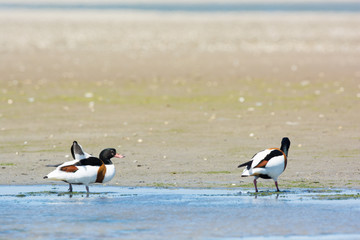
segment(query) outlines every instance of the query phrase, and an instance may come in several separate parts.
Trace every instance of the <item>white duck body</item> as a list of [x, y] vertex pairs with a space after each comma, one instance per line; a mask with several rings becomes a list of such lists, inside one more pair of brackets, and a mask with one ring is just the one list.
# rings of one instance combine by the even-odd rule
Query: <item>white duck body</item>
[[[70, 167], [75, 166], [73, 165], [77, 163], [80, 161], [75, 160], [73, 161], [67, 162], [63, 164], [58, 167], [53, 171], [46, 176], [50, 180], [64, 181], [71, 184], [82, 184], [87, 186], [92, 183], [96, 183], [95, 182], [97, 178], [98, 171], [100, 167], [98, 166], [76, 166], [77, 169], [76, 172], [68, 172], [61, 170], [62, 168], [67, 166]], [[74, 162], [73, 164], [69, 164], [70, 162]]]
[[[251, 169], [245, 168], [242, 174], [242, 176], [255, 176], [265, 178], [271, 178], [275, 181], [277, 181], [277, 179], [285, 169], [286, 165], [286, 156], [280, 149], [274, 148], [270, 149], [266, 149], [254, 155], [254, 156], [251, 160], [252, 162], [250, 168]], [[268, 155], [277, 150], [281, 152], [283, 154], [276, 156], [275, 156], [268, 160], [268, 161], [264, 167], [257, 167]]]
[[114, 178], [116, 172], [115, 167], [115, 165], [113, 164], [105, 164], [106, 170], [104, 178], [102, 182], [103, 183], [108, 182], [113, 179], [113, 176]]
[[276, 148], [272, 148], [266, 149], [255, 154], [251, 160], [238, 166], [238, 167], [242, 167], [246, 166], [241, 176], [243, 177], [254, 176], [254, 181], [255, 191], [258, 192], [257, 185], [257, 178], [274, 179], [277, 191], [279, 191], [277, 180], [278, 178], [285, 169], [287, 165], [287, 158], [288, 152], [290, 145], [290, 141], [286, 136], [282, 140], [280, 149]]
[[[117, 154], [115, 149], [111, 148], [103, 150], [100, 154], [99, 158], [93, 157], [89, 157], [84, 159], [78, 160], [69, 161], [64, 163], [60, 165], [53, 171], [44, 177], [45, 178], [52, 180], [64, 181], [70, 184], [70, 193], [72, 190], [71, 184], [81, 184], [85, 185], [88, 193], [88, 186], [93, 183], [102, 183], [110, 181], [114, 177], [115, 173], [115, 167], [110, 159], [114, 157], [119, 158], [123, 158], [124, 156]], [[74, 158], [77, 156], [73, 154]]]

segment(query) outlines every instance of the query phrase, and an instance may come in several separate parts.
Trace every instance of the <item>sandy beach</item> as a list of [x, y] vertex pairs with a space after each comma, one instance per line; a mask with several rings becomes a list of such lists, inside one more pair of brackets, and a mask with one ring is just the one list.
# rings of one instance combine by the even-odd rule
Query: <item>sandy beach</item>
[[[201, 14], [106, 11], [2, 11], [0, 15], [0, 170], [0, 184], [50, 184], [42, 177], [52, 170], [44, 165], [60, 163], [71, 159], [70, 148], [73, 140], [77, 140], [88, 152], [97, 156], [103, 148], [114, 147], [127, 158], [114, 160], [118, 174], [109, 184], [123, 186], [196, 187], [252, 187], [252, 178], [240, 178], [242, 170], [237, 168], [239, 164], [248, 161], [256, 152], [269, 147], [280, 147], [281, 137], [288, 136], [291, 141], [287, 170], [279, 177], [279, 188], [304, 187], [341, 187], [360, 188], [360, 124], [360, 16], [355, 13], [307, 13], [293, 14], [281, 13]], [[259, 187], [274, 188], [272, 180], [259, 180]]]

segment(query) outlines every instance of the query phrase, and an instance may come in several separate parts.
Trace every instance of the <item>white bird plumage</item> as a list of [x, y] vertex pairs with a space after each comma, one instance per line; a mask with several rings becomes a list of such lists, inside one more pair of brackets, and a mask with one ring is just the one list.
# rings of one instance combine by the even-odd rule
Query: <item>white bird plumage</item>
[[285, 136], [282, 140], [280, 149], [278, 148], [272, 148], [266, 149], [255, 154], [251, 160], [238, 166], [238, 167], [242, 167], [246, 166], [241, 176], [243, 177], [254, 176], [254, 181], [255, 191], [258, 192], [257, 185], [257, 178], [273, 179], [274, 180], [277, 191], [279, 191], [277, 179], [282, 173], [285, 169], [287, 165], [287, 158], [288, 152], [290, 145], [290, 140]]

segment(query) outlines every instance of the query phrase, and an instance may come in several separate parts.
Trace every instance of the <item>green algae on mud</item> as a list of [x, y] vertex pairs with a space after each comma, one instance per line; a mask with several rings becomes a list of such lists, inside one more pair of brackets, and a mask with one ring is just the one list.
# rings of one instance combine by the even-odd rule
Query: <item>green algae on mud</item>
[[150, 187], [163, 188], [175, 188], [178, 186], [174, 183], [158, 183], [160, 182], [156, 183], [155, 182], [151, 184], [146, 185], [148, 186], [146, 187]]
[[354, 199], [359, 200], [360, 198], [360, 193], [355, 193], [357, 194], [328, 194], [320, 195], [313, 196], [314, 199], [321, 200], [343, 200]]
[[0, 166], [14, 166], [17, 164], [13, 163], [0, 163]]
[[[172, 194], [178, 192], [199, 195], [197, 194], [218, 195], [218, 194], [222, 195], [248, 197], [280, 197], [292, 201], [308, 199], [317, 200], [360, 200], [360, 192], [357, 190], [344, 189], [314, 188], [293, 188], [280, 191], [280, 192], [269, 190], [254, 192], [252, 188], [234, 187], [210, 188], [187, 188], [179, 187], [174, 184], [153, 183], [151, 187], [130, 187], [132, 188], [109, 186], [93, 186], [94, 192], [87, 193], [80, 191], [70, 192], [66, 191], [61, 191], [62, 187], [58, 186], [37, 185], [19, 186], [6, 186], [8, 190], [5, 190], [5, 194], [0, 194], [0, 197], [9, 197], [24, 198], [31, 197], [42, 198], [67, 196], [71, 197], [98, 196], [106, 197], [127, 196], [135, 196], [149, 192], [153, 192], [157, 194], [168, 194], [170, 189]], [[32, 189], [37, 191], [26, 191], [26, 189], [32, 190]], [[50, 187], [50, 190], [43, 190]], [[64, 190], [66, 189], [64, 184]]]
[[360, 198], [360, 194], [359, 192], [355, 193], [347, 193], [346, 190], [334, 189], [326, 189], [322, 188], [318, 189], [300, 189], [295, 188], [287, 190], [276, 192], [278, 191], [266, 191], [252, 192], [250, 191], [246, 193], [246, 195], [251, 196], [262, 197], [269, 196], [273, 196], [287, 198], [289, 194], [290, 195], [297, 196], [301, 199], [311, 196], [311, 199], [318, 200], [348, 200], [352, 199], [359, 200]]
[[277, 196], [281, 194], [287, 194], [287, 192], [279, 191], [281, 192], [273, 191], [260, 191], [258, 192], [247, 192], [247, 195], [252, 196], [268, 196], [277, 195]]
[[[310, 189], [331, 187], [319, 182], [301, 180], [299, 181], [281, 181], [281, 183], [279, 183], [279, 186], [280, 190], [283, 189], [289, 190], [293, 188], [298, 189], [300, 188], [305, 189], [310, 188]], [[272, 188], [276, 188], [273, 181], [258, 181], [258, 187], [264, 189], [262, 188], [267, 188], [271, 190]], [[249, 188], [254, 187], [254, 186], [252, 182], [247, 183], [241, 182], [242, 183], [238, 183], [234, 186], [239, 187]]]
[[52, 190], [50, 191], [46, 191], [28, 192], [22, 192], [14, 196], [18, 197], [22, 197], [20, 198], [26, 197], [43, 196], [41, 197], [52, 196], [68, 196], [76, 195], [80, 196], [93, 195], [108, 194], [106, 193], [92, 192], [88, 193], [84, 192], [76, 192], [78, 191], [70, 192], [60, 192]]

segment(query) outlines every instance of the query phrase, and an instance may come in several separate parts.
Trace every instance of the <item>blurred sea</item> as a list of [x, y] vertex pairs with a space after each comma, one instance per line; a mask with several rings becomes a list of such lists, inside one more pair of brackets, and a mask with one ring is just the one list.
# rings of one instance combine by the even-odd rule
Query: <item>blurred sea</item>
[[99, 1], [58, 1], [54, 2], [44, 1], [0, 1], [0, 9], [4, 10], [7, 9], [12, 10], [16, 9], [39, 10], [119, 10], [142, 11], [175, 12], [259, 12], [331, 12], [335, 13], [352, 12], [360, 12], [360, 1], [321, 1], [289, 2], [272, 2], [268, 1], [260, 2], [243, 2], [245, 1], [238, 2], [234, 1], [228, 2], [218, 2], [204, 1], [192, 3], [187, 1], [183, 2], [179, 1], [155, 2], [150, 1], [136, 2], [122, 1], [118, 2], [114, 1], [107, 2]]

